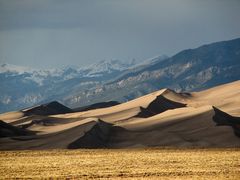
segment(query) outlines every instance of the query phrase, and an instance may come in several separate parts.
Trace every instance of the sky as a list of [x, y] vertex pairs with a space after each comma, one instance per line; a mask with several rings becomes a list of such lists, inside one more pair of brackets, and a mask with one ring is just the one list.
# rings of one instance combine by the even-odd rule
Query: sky
[[101, 60], [105, 60], [118, 59], [124, 61], [135, 59], [139, 61], [160, 55], [166, 55], [171, 56], [180, 51], [185, 49], [194, 48], [204, 44], [225, 40], [228, 40], [240, 37], [240, 25], [239, 21], [240, 13], [240, 0], [128, 0], [0, 0], [0, 63], [6, 63], [37, 68], [50, 68], [68, 66], [85, 66]]

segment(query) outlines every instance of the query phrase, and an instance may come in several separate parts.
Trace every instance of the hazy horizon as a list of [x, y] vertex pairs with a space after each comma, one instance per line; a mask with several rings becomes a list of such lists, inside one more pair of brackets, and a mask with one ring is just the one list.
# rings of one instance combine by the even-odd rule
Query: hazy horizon
[[40, 1], [22, 0], [0, 0], [0, 63], [6, 63], [37, 68], [48, 68], [61, 67], [70, 65], [83, 66], [88, 65], [103, 60], [118, 59], [124, 61], [128, 61], [134, 59], [141, 61], [159, 55], [166, 55], [171, 56], [180, 51], [185, 49], [198, 47], [204, 44], [220, 41], [233, 39], [240, 37], [240, 24], [236, 22], [238, 17], [240, 17], [240, 1], [234, 0], [191, 1], [187, 0], [180, 1], [174, 0], [169, 1], [143, 0], [139, 1], [135, 0], [126, 1], [104, 0], [100, 2], [95, 0], [91, 1], [82, 1], [72, 0], [68, 1], [58, 0], [44, 0]]

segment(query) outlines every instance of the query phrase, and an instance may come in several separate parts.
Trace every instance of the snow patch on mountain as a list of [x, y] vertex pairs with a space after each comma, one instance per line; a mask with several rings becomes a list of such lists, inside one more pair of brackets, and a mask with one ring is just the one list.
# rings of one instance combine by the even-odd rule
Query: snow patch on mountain
[[86, 67], [79, 69], [80, 72], [85, 72], [84, 76], [91, 77], [98, 77], [103, 75], [104, 74], [110, 74], [114, 72], [119, 72], [130, 68], [137, 64], [136, 59], [135, 61], [134, 59], [129, 62], [123, 62], [119, 60], [103, 60], [96, 63], [90, 65]]
[[31, 72], [31, 73], [35, 71], [35, 69], [27, 67], [19, 66], [5, 63], [3, 64], [1, 64], [0, 67], [0, 73], [11, 73], [22, 74]]

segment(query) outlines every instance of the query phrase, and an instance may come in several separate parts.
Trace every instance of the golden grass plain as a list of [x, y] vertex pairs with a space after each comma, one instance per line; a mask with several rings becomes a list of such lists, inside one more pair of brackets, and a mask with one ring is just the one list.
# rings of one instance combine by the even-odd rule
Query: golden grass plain
[[240, 179], [240, 153], [239, 149], [116, 149], [112, 150], [108, 149], [98, 149], [94, 150], [86, 149], [80, 149], [78, 150], [53, 150], [31, 151], [4, 151], [0, 152], [0, 179], [19, 179], [29, 178], [36, 179], [40, 178], [63, 179], [141, 179]]

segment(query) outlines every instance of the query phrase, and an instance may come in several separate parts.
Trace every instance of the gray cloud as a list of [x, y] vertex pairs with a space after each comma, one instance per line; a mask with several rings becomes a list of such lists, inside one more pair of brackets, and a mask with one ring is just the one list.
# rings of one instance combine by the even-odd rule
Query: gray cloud
[[116, 58], [126, 60], [134, 58], [141, 60], [160, 54], [167, 54], [171, 55], [183, 49], [196, 47], [202, 44], [217, 41], [231, 39], [240, 36], [240, 25], [237, 20], [240, 16], [240, 0], [205, 0], [201, 1], [195, 0], [103, 0], [41, 0], [37, 1], [31, 0], [0, 0], [0, 61], [16, 64], [45, 67], [52, 67], [70, 64], [83, 65], [103, 59], [107, 59]]

